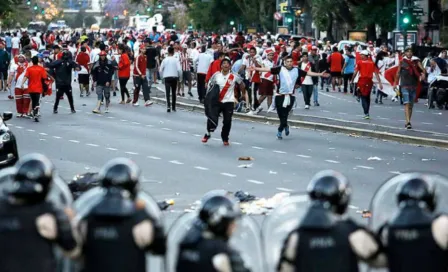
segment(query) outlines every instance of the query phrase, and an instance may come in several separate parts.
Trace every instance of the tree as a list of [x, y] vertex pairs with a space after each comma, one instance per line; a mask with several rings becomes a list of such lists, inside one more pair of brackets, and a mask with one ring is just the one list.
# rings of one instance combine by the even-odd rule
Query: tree
[[230, 21], [235, 21], [242, 24], [246, 23], [249, 18], [247, 18], [241, 13], [239, 9], [235, 9], [235, 0], [213, 0], [210, 2], [186, 1], [185, 2], [188, 6], [188, 15], [193, 21], [194, 26], [198, 29], [209, 31], [215, 31], [219, 30], [223, 31], [228, 30]]
[[0, 19], [5, 19], [3, 18], [12, 12], [21, 4], [23, 4], [24, 3], [20, 0], [1, 0], [0, 3]]
[[84, 18], [85, 27], [89, 27], [94, 24], [97, 24], [97, 22], [96, 18], [91, 15], [88, 16]]
[[245, 18], [250, 22], [255, 22], [259, 24], [265, 31], [272, 28], [272, 16], [276, 10], [275, 1], [269, 0], [237, 0], [233, 1], [238, 7]]

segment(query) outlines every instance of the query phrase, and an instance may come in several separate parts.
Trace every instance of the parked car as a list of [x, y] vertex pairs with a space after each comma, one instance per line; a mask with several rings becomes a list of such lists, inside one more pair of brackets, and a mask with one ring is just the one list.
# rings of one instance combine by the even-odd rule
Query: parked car
[[16, 139], [12, 131], [7, 127], [6, 121], [10, 120], [13, 116], [13, 112], [4, 112], [0, 117], [0, 168], [4, 168], [7, 167], [12, 166], [19, 160], [19, 156]]

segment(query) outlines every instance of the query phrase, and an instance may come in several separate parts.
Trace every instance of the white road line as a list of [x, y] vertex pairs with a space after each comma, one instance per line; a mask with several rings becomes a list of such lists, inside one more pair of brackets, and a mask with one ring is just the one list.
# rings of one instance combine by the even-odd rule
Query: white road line
[[389, 173], [393, 174], [397, 174], [397, 175], [402, 173], [398, 171], [389, 171]]
[[325, 110], [321, 110], [322, 112], [329, 113], [331, 111]]
[[123, 122], [128, 122], [128, 120], [123, 119], [119, 120]]
[[433, 125], [433, 123], [424, 122], [420, 122], [423, 124], [428, 125]]
[[360, 168], [372, 170], [375, 168], [372, 167], [360, 165], [358, 165], [355, 167]]
[[53, 138], [57, 139], [61, 139], [61, 137], [57, 136], [53, 136]]
[[169, 161], [170, 163], [178, 165], [182, 165], [185, 164], [176, 160], [171, 160], [173, 161]]
[[24, 128], [20, 126], [16, 126], [16, 128], [21, 129], [22, 129]]
[[153, 127], [153, 125], [145, 125], [148, 127]]
[[110, 148], [110, 147], [106, 149], [113, 151], [117, 151], [119, 149], [114, 148]]
[[280, 187], [275, 188], [280, 191], [291, 192], [293, 192], [293, 190], [286, 188]]
[[192, 135], [197, 137], [201, 137], [203, 135], [196, 134], [192, 134]]
[[274, 153], [284, 154], [288, 153], [286, 152], [277, 150], [273, 150]]
[[415, 111], [419, 113], [424, 113], [424, 111], [418, 110]]
[[187, 134], [187, 132], [183, 131], [179, 131], [179, 133], [183, 134]]
[[154, 160], [160, 160], [161, 158], [153, 156], [148, 156], [146, 157]]
[[106, 118], [110, 119], [114, 119], [116, 117], [109, 116]]
[[216, 141], [221, 141], [221, 139], [214, 138], [210, 139]]
[[256, 146], [252, 146], [253, 149], [263, 150], [264, 148]]
[[132, 124], [139, 125], [141, 124], [138, 122], [132, 122]]
[[248, 182], [256, 184], [263, 184], [265, 183], [260, 181], [254, 180], [249, 180], [251, 179], [247, 180]]
[[359, 207], [352, 205], [347, 206], [351, 209], [357, 209], [358, 211]]
[[46, 139], [38, 139], [41, 141], [46, 141]]
[[391, 118], [377, 117], [377, 119], [384, 120], [388, 120]]
[[338, 112], [338, 114], [343, 115], [347, 115], [347, 113], [342, 112]]
[[210, 169], [203, 167], [199, 166], [195, 166], [194, 168], [200, 170], [204, 170], [205, 171]]
[[47, 136], [49, 134], [43, 133], [39, 133], [40, 135]]
[[325, 161], [330, 163], [339, 164], [340, 162], [339, 161], [329, 160], [325, 160]]
[[88, 146], [97, 147], [100, 145], [94, 144], [89, 143], [85, 145], [87, 145]]
[[303, 158], [311, 158], [311, 156], [303, 155], [299, 154], [296, 156]]
[[228, 173], [220, 173], [221, 175], [231, 177], [236, 177], [236, 175]]
[[242, 143], [236, 142], [232, 142], [232, 144], [238, 145], [242, 145]]
[[127, 151], [129, 152], [125, 152], [126, 154], [133, 155], [137, 155], [139, 154], [135, 152], [131, 152]]
[[79, 141], [75, 140], [69, 140], [70, 142], [75, 143], [81, 143]]
[[26, 130], [29, 132], [35, 132], [35, 130], [29, 129]]

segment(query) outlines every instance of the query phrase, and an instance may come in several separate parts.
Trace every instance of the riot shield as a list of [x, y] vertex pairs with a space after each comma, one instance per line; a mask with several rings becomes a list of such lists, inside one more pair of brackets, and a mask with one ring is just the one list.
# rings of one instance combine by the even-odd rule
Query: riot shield
[[[244, 260], [245, 266], [253, 271], [258, 271], [263, 272], [264, 268], [261, 241], [259, 235], [259, 228], [255, 220], [247, 216], [243, 216], [239, 219], [237, 219], [237, 225], [234, 233], [229, 241], [230, 246], [241, 254], [242, 259]], [[179, 245], [183, 240], [192, 228], [199, 228], [200, 232], [200, 225], [197, 212], [193, 213], [185, 213], [175, 221], [169, 231], [167, 241], [166, 268], [168, 272], [175, 272], [177, 262]]]
[[12, 189], [13, 181], [14, 176], [16, 172], [16, 168], [14, 167], [7, 167], [9, 168], [5, 168], [0, 171], [0, 196], [2, 196], [6, 195], [8, 191]]
[[[101, 202], [103, 198], [106, 194], [106, 190], [101, 187], [95, 187], [82, 194], [73, 204], [73, 208], [76, 214], [73, 222], [77, 225], [90, 211], [93, 208], [99, 203]], [[150, 195], [140, 190], [137, 195], [136, 201], [142, 201], [145, 205], [145, 209], [149, 215], [158, 221], [163, 223], [162, 212], [161, 212], [157, 203]], [[163, 271], [164, 259], [161, 257], [150, 254], [147, 254], [147, 266], [150, 271]], [[74, 264], [71, 271], [81, 271], [81, 264]]]
[[291, 232], [298, 227], [309, 207], [309, 200], [308, 196], [300, 195], [292, 196], [284, 200], [284, 202], [272, 211], [265, 219], [262, 226], [262, 240], [264, 251], [266, 270], [268, 272], [275, 271], [279, 261], [282, 248], [285, 241], [290, 232]]
[[448, 194], [448, 180], [446, 177], [433, 173], [415, 173], [411, 172], [394, 176], [383, 183], [375, 193], [370, 204], [370, 208], [371, 216], [369, 220], [369, 226], [376, 234], [382, 226], [398, 212], [398, 206], [396, 194], [397, 188], [400, 184], [414, 176], [424, 175], [430, 182], [434, 183], [437, 202], [435, 213], [444, 213], [448, 214], [448, 198], [446, 197]]

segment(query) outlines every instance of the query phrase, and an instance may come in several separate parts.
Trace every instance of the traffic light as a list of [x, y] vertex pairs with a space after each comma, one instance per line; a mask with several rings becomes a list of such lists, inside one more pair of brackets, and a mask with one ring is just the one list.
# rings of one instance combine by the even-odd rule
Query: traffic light
[[286, 21], [289, 25], [290, 24], [293, 22], [293, 16], [291, 15], [287, 15], [286, 17]]
[[29, 0], [26, 2], [27, 6], [30, 6], [31, 5], [31, 1]]
[[139, 11], [137, 11], [136, 14], [136, 16], [140, 16]]
[[410, 19], [409, 16], [405, 15], [407, 16], [404, 16], [402, 21], [404, 25], [408, 25], [410, 23]]
[[172, 26], [174, 30], [176, 28], [176, 24], [174, 24]]
[[114, 16], [113, 20], [114, 18], [114, 20], [118, 20], [118, 16]]
[[38, 7], [36, 3], [34, 6], [34, 10], [37, 11], [38, 9]]
[[44, 15], [45, 13], [45, 9], [43, 7], [41, 10], [41, 14]]
[[152, 11], [151, 10], [151, 7], [149, 7], [145, 10], [148, 12]]
[[234, 20], [230, 21], [230, 25], [232, 26], [236, 23], [233, 21]]

